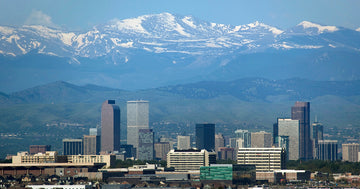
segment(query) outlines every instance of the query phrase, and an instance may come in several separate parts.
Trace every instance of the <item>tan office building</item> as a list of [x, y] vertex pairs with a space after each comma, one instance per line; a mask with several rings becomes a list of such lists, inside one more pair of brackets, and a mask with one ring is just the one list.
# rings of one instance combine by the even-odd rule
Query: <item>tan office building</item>
[[199, 171], [201, 166], [208, 166], [212, 163], [216, 163], [216, 153], [214, 152], [208, 152], [208, 151], [204, 149], [200, 150], [193, 149], [185, 150], [176, 150], [172, 149], [167, 155], [167, 167], [174, 167], [176, 172], [177, 171]]
[[237, 164], [251, 164], [256, 166], [256, 172], [265, 172], [277, 170], [285, 169], [286, 161], [286, 153], [284, 148], [241, 148], [238, 150], [237, 159]]

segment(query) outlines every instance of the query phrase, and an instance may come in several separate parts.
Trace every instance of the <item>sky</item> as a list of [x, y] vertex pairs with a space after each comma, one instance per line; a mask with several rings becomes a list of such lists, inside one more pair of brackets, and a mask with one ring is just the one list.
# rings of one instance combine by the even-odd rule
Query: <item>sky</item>
[[73, 30], [78, 30], [89, 29], [96, 25], [105, 23], [113, 19], [123, 19], [137, 17], [143, 15], [167, 12], [186, 16], [191, 15], [199, 19], [206, 21], [223, 24], [240, 25], [251, 23], [257, 21], [283, 29], [287, 29], [296, 25], [305, 20], [325, 25], [332, 25], [355, 29], [360, 28], [360, 0], [246, 0], [248, 1], [240, 0], [106, 0], [102, 1], [86, 0], [0, 0], [0, 25], [11, 26], [17, 26], [33, 24], [37, 24]]

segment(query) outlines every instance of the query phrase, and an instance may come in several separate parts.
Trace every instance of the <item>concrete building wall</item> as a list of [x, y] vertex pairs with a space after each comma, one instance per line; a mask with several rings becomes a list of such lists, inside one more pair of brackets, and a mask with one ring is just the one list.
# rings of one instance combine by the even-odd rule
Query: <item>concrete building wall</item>
[[286, 154], [283, 148], [240, 148], [237, 155], [237, 164], [251, 164], [256, 166], [256, 172], [265, 172], [277, 170], [285, 169], [286, 165]]
[[356, 143], [351, 143], [353, 144], [342, 144], [342, 160], [345, 161], [354, 162], [358, 162], [359, 157], [358, 154], [360, 150], [360, 144]]
[[216, 156], [215, 152], [210, 152], [210, 153], [204, 149], [202, 150], [171, 150], [167, 155], [167, 167], [174, 167], [176, 172], [177, 171], [190, 171], [194, 170], [199, 171], [201, 166], [209, 166], [211, 162], [212, 163], [216, 163]]
[[270, 133], [264, 132], [266, 131], [262, 131], [260, 132], [255, 132], [251, 133], [251, 147], [254, 148], [268, 148], [272, 147], [272, 134]]
[[190, 136], [177, 136], [177, 149], [180, 150], [184, 150], [191, 149]]

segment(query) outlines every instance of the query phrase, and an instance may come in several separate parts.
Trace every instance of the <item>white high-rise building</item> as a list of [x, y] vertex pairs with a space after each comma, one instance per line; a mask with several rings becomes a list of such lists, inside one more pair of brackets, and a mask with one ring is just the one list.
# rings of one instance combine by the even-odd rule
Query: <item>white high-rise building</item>
[[177, 136], [177, 149], [180, 150], [184, 150], [191, 149], [190, 138], [190, 136]]
[[278, 136], [288, 136], [289, 138], [289, 151], [287, 152], [289, 161], [290, 160], [298, 160], [300, 157], [300, 147], [299, 149], [300, 136], [299, 131], [300, 133], [300, 124], [299, 120], [295, 120], [289, 119], [278, 118], [277, 123], [278, 121]]
[[133, 145], [134, 148], [138, 148], [139, 138], [139, 129], [149, 129], [149, 101], [146, 101], [141, 100], [137, 101], [127, 101], [127, 144], [132, 145]]

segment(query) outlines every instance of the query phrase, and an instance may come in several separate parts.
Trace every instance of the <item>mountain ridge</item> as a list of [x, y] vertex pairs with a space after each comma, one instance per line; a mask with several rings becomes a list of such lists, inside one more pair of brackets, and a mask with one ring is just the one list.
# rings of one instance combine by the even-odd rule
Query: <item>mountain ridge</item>
[[[252, 49], [271, 48], [287, 48], [290, 44], [286, 46], [277, 39], [283, 39], [287, 38], [295, 33], [298, 35], [316, 36], [328, 33], [334, 33], [349, 29], [332, 26], [325, 26], [307, 21], [304, 21], [290, 29], [284, 31], [278, 28], [261, 23], [257, 21], [252, 23], [236, 26], [206, 22], [190, 16], [185, 16], [166, 13], [146, 15], [121, 20], [115, 19], [103, 25], [94, 26], [93, 29], [83, 32], [64, 31], [60, 29], [54, 29], [43, 26], [33, 25], [27, 25], [17, 28], [0, 26], [0, 54], [11, 56], [15, 56], [26, 54], [35, 49], [38, 53], [74, 58], [78, 57], [93, 57], [106, 56], [112, 53], [120, 53], [125, 49], [140, 49], [151, 52], [156, 53], [174, 52], [184, 54], [200, 54], [209, 53], [214, 55], [227, 54], [226, 52], [219, 52], [220, 49], [241, 48], [239, 52], [252, 52]], [[291, 48], [314, 48], [319, 45], [312, 44], [300, 45], [302, 44], [292, 44]], [[321, 48], [327, 47], [321, 44]], [[295, 29], [301, 27], [301, 30]]]
[[5, 27], [0, 27], [0, 82], [0, 91], [10, 92], [28, 88], [32, 86], [51, 82], [59, 80], [63, 80], [78, 84], [85, 84], [89, 83], [114, 88], [120, 88], [131, 90], [161, 87], [165, 85], [181, 84], [211, 79], [219, 81], [228, 81], [245, 77], [262, 77], [270, 79], [285, 79], [295, 77], [313, 80], [355, 80], [360, 79], [360, 73], [355, 70], [360, 70], [360, 32], [335, 26], [325, 26], [306, 21], [299, 24], [290, 29], [284, 30], [258, 22], [236, 26], [207, 22], [191, 16], [185, 16], [166, 13], [161, 13], [120, 20], [114, 20], [82, 32], [65, 31], [41, 26], [26, 26], [17, 28]]
[[[162, 87], [130, 91], [94, 85], [84, 85], [80, 86], [63, 81], [58, 81], [7, 94], [0, 92], [0, 95], [7, 98], [15, 103], [69, 103], [75, 102], [79, 103], [98, 102], [102, 99], [101, 95], [106, 95], [110, 98], [115, 98], [119, 99], [123, 95], [128, 98], [138, 93], [142, 94], [148, 98], [151, 98], [149, 93], [162, 93], [172, 97], [173, 95], [193, 99], [209, 99], [229, 95], [244, 101], [268, 101], [268, 96], [288, 96], [288, 100], [305, 100], [309, 101], [319, 96], [330, 95], [344, 97], [348, 97], [360, 95], [360, 80], [350, 81], [314, 81], [298, 78], [279, 80], [272, 80], [254, 77], [252, 78], [245, 78], [229, 81], [204, 81], [193, 83], [166, 86]], [[21, 100], [21, 102], [12, 99]]]

